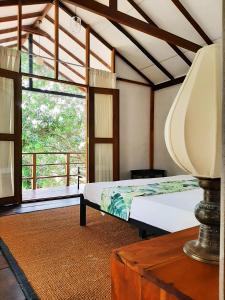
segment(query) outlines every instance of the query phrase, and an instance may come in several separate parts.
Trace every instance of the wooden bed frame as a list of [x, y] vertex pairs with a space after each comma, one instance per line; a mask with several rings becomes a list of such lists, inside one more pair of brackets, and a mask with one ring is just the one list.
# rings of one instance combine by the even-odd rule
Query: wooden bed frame
[[83, 194], [80, 194], [80, 226], [86, 226], [87, 221], [86, 214], [86, 206], [88, 206], [92, 208], [114, 217], [118, 219], [129, 223], [132, 224], [138, 228], [139, 232], [139, 236], [143, 239], [150, 235], [159, 236], [164, 235], [170, 233], [170, 232], [164, 230], [153, 226], [142, 222], [131, 218], [130, 217], [128, 221], [126, 221], [108, 213], [104, 211], [102, 211], [99, 205], [92, 202], [86, 199], [85, 199]]

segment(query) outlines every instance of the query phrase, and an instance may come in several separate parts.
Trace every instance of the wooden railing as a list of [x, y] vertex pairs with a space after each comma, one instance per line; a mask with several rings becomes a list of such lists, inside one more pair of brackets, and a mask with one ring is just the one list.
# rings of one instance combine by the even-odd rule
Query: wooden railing
[[[22, 180], [31, 180], [31, 185], [34, 190], [38, 188], [37, 185], [37, 181], [42, 179], [57, 178], [65, 178], [66, 180], [66, 186], [70, 186], [71, 181], [70, 180], [71, 177], [77, 177], [79, 183], [79, 178], [84, 176], [81, 176], [80, 169], [81, 167], [85, 168], [85, 153], [83, 152], [39, 152], [33, 153], [25, 152], [27, 153], [22, 153], [23, 157], [28, 155], [31, 156], [31, 163], [23, 164], [22, 165], [23, 169], [25, 167], [31, 167], [31, 174], [33, 174], [29, 177], [22, 177]], [[37, 171], [39, 167], [44, 167], [46, 166], [64, 166], [65, 168], [65, 174], [44, 175], [38, 176], [38, 171]], [[55, 156], [64, 155], [65, 159], [64, 158], [65, 162], [59, 162], [61, 163], [56, 162], [50, 163], [38, 163], [38, 156], [40, 155], [48, 155]], [[71, 166], [76, 164], [78, 171], [76, 174], [71, 174]], [[70, 162], [73, 157], [77, 159], [77, 161], [75, 162]]]

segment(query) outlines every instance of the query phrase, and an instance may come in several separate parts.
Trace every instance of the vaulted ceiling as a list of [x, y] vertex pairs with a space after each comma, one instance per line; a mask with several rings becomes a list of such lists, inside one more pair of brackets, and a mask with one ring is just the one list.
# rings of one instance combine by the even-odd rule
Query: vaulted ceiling
[[[141, 32], [127, 26], [122, 25], [67, 2], [60, 1], [59, 20], [59, 59], [65, 62], [58, 65], [62, 76], [79, 83], [85, 83], [85, 28], [87, 24], [91, 26], [90, 46], [91, 52], [90, 67], [111, 70], [111, 49], [116, 47], [117, 59], [128, 63], [130, 68], [136, 69], [139, 81], [157, 84], [185, 75], [194, 57], [195, 53]], [[118, 0], [118, 10], [145, 22], [161, 28], [183, 38], [202, 46], [215, 42], [219, 42], [221, 38], [222, 0], [179, 0]], [[28, 35], [31, 27], [40, 28], [36, 35], [33, 30], [33, 50], [35, 54], [39, 54], [46, 57], [45, 62], [53, 69], [54, 45], [54, 7], [49, 4], [24, 5], [22, 9], [23, 18], [22, 25], [23, 50], [28, 49]], [[0, 11], [0, 45], [13, 47], [16, 43], [17, 6], [1, 6]], [[72, 32], [73, 22], [71, 16], [76, 14], [82, 18], [82, 26], [80, 32]], [[119, 77], [123, 75], [124, 69], [120, 67], [116, 71]], [[109, 5], [109, 0], [98, 0], [105, 5]], [[37, 22], [41, 18], [41, 23]]]

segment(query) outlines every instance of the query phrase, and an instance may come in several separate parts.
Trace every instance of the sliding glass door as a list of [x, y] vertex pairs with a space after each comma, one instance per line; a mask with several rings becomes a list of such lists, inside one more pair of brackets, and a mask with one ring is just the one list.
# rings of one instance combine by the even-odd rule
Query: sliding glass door
[[20, 203], [22, 199], [21, 191], [22, 187], [21, 180], [21, 108], [21, 76], [16, 72], [0, 69], [0, 205], [9, 204]]
[[113, 181], [119, 179], [119, 91], [115, 89], [111, 89], [92, 87], [89, 90], [89, 112], [88, 116], [89, 122], [88, 121], [89, 143], [89, 182]]

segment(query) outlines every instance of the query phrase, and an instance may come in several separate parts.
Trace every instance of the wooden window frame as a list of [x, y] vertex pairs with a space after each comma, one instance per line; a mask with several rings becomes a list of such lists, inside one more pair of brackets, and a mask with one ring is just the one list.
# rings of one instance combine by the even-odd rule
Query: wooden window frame
[[[89, 103], [88, 108], [89, 106], [88, 121], [88, 132], [89, 136], [88, 143], [89, 147], [88, 152], [89, 157], [88, 158], [89, 165], [88, 166], [88, 182], [95, 182], [95, 144], [101, 143], [102, 144], [109, 144], [109, 143], [113, 145], [113, 180], [119, 180], [120, 176], [120, 168], [119, 145], [119, 89], [113, 89], [94, 87], [90, 87], [88, 92], [89, 96]], [[113, 96], [113, 138], [95, 138], [95, 117], [94, 102], [94, 98], [95, 94], [104, 94]]]
[[0, 198], [0, 205], [11, 204], [18, 204], [22, 202], [22, 111], [21, 113], [22, 107], [21, 108], [22, 103], [21, 74], [19, 73], [3, 69], [0, 68], [0, 77], [14, 80], [14, 134], [8, 134], [0, 133], [0, 141], [10, 141], [14, 142], [14, 196]]

